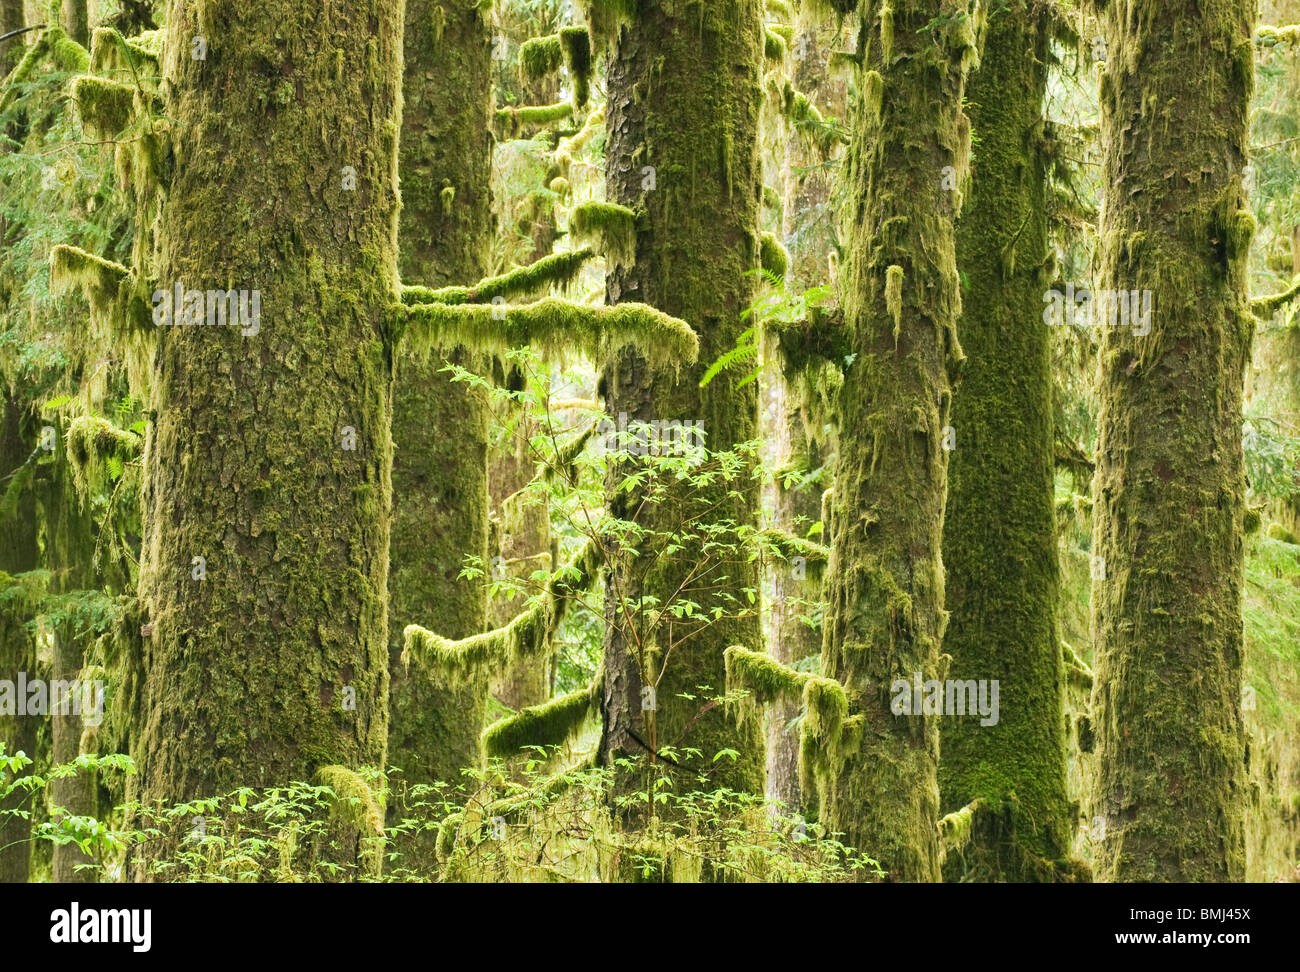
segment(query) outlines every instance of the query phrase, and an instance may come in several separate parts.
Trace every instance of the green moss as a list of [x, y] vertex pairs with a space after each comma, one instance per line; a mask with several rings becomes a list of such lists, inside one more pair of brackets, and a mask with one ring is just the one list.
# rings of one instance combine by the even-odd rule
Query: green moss
[[101, 26], [93, 30], [89, 60], [90, 70], [97, 74], [109, 74], [115, 72], [128, 72], [134, 75], [145, 73], [155, 75], [159, 72], [163, 30], [148, 31], [127, 40], [114, 28]]
[[60, 244], [51, 249], [51, 290], [59, 294], [78, 289], [90, 303], [93, 322], [112, 336], [146, 333], [153, 329], [151, 313], [140, 291], [141, 285], [123, 265], [96, 256], [76, 247]]
[[588, 543], [571, 564], [554, 573], [539, 603], [518, 615], [507, 625], [488, 632], [457, 640], [448, 639], [417, 625], [408, 625], [404, 632], [403, 661], [414, 657], [447, 673], [458, 677], [485, 672], [499, 672], [512, 665], [538, 658], [550, 650], [550, 641], [567, 611], [569, 600], [586, 590], [594, 583], [603, 562], [602, 548], [594, 541]]
[[0, 93], [0, 111], [6, 110], [17, 96], [20, 87], [32, 79], [46, 55], [50, 52], [52, 44], [65, 37], [65, 33], [58, 27], [52, 27], [40, 35], [36, 42], [27, 47], [18, 63], [4, 80]]
[[636, 235], [637, 217], [634, 211], [622, 205], [604, 202], [589, 202], [574, 208], [570, 214], [570, 231], [577, 240], [597, 242], [601, 255], [629, 266], [634, 261], [636, 253]]
[[596, 361], [620, 348], [635, 347], [656, 367], [666, 368], [692, 363], [698, 353], [698, 339], [688, 324], [646, 305], [629, 303], [612, 306], [589, 306], [547, 297], [530, 305], [506, 306], [423, 304], [396, 308], [411, 349], [422, 354], [435, 347], [446, 349], [461, 347], [488, 354], [502, 354], [512, 348], [531, 346], [548, 355], [558, 355], [567, 350], [584, 354]]
[[562, 102], [550, 105], [499, 108], [495, 113], [498, 129], [512, 138], [517, 137], [525, 126], [530, 125], [543, 126], [572, 116], [574, 110], [572, 102]]
[[1262, 320], [1267, 320], [1283, 308], [1288, 306], [1300, 298], [1300, 276], [1285, 290], [1277, 294], [1266, 297], [1251, 300], [1251, 310], [1254, 316]]
[[527, 266], [514, 269], [505, 274], [483, 280], [470, 287], [450, 287], [435, 289], [415, 285], [402, 287], [402, 302], [407, 305], [426, 304], [430, 303], [452, 305], [483, 303], [491, 302], [495, 297], [512, 298], [537, 294], [548, 288], [566, 286], [575, 280], [583, 268], [595, 255], [591, 248], [585, 247], [577, 250], [549, 255]]
[[597, 681], [591, 686], [553, 699], [541, 705], [526, 708], [514, 715], [498, 721], [485, 729], [482, 736], [484, 750], [489, 757], [510, 757], [530, 746], [550, 747], [562, 745], [579, 733], [585, 723], [599, 712], [601, 682]]
[[103, 473], [108, 460], [131, 461], [139, 458], [143, 450], [143, 439], [138, 435], [118, 427], [105, 418], [81, 414], [70, 422], [65, 434], [65, 447], [77, 492], [86, 497], [92, 489], [102, 489], [108, 481]]
[[887, 268], [886, 275], [884, 293], [887, 311], [893, 320], [894, 326], [894, 339], [897, 344], [900, 329], [903, 300], [902, 291], [904, 280], [904, 269], [897, 265], [892, 265]]
[[795, 558], [802, 558], [809, 569], [809, 577], [819, 581], [822, 571], [828, 562], [830, 551], [828, 547], [805, 538], [797, 537], [773, 528], [757, 531], [754, 538], [755, 544], [766, 554], [775, 556], [782, 560], [789, 561]]
[[82, 72], [88, 69], [90, 62], [89, 54], [84, 47], [69, 37], [63, 36], [51, 45], [51, 61], [57, 70], [67, 72]]
[[573, 103], [576, 108], [582, 108], [588, 103], [590, 95], [590, 84], [594, 68], [590, 37], [586, 29], [578, 27], [568, 27], [561, 30], [559, 34], [559, 40], [562, 46], [565, 66], [568, 70], [573, 88]]
[[975, 800], [960, 809], [947, 814], [940, 819], [938, 825], [941, 856], [945, 856], [951, 851], [964, 849], [970, 840], [975, 816], [983, 807], [982, 801]]
[[1275, 540], [1290, 544], [1295, 544], [1300, 543], [1296, 536], [1279, 523], [1270, 523], [1267, 532], [1267, 536]]
[[783, 62], [787, 53], [787, 39], [770, 26], [766, 26], [764, 33], [764, 55], [770, 61]]
[[633, 23], [637, 13], [638, 0], [582, 0], [592, 37], [600, 43], [607, 44], [617, 40], [620, 29]]
[[74, 78], [71, 85], [71, 96], [84, 129], [93, 138], [104, 140], [112, 139], [128, 127], [134, 110], [135, 88], [131, 85], [90, 76]]
[[763, 232], [760, 237], [760, 264], [763, 269], [775, 277], [782, 279], [786, 277], [789, 266], [789, 253], [773, 232]]
[[520, 46], [518, 58], [521, 69], [526, 79], [539, 79], [557, 71], [563, 62], [564, 54], [559, 36], [554, 34], [529, 39]]

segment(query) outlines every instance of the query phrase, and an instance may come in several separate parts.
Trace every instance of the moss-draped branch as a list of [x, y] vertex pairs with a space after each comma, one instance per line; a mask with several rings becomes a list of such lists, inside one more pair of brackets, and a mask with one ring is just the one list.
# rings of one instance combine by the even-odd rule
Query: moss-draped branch
[[536, 294], [549, 287], [565, 286], [573, 282], [586, 264], [596, 255], [591, 247], [584, 247], [577, 250], [549, 255], [527, 266], [516, 268], [502, 275], [487, 278], [470, 287], [454, 286], [435, 289], [416, 285], [402, 286], [402, 301], [404, 305], [433, 304], [457, 305], [492, 302], [496, 297], [511, 298]]
[[589, 589], [594, 582], [604, 561], [603, 548], [598, 540], [590, 540], [572, 563], [554, 573], [536, 604], [518, 615], [503, 627], [459, 640], [448, 639], [417, 625], [408, 625], [404, 631], [403, 661], [414, 655], [428, 665], [455, 677], [481, 672], [500, 672], [512, 665], [538, 658], [548, 650], [549, 643], [565, 614], [570, 600]]
[[526, 708], [487, 727], [482, 734], [483, 749], [488, 757], [510, 757], [531, 746], [548, 747], [563, 745], [580, 732], [587, 720], [598, 713], [604, 681], [598, 677], [587, 687], [561, 696], [539, 705]]
[[397, 326], [412, 352], [427, 353], [435, 348], [449, 350], [459, 347], [487, 354], [502, 354], [510, 349], [531, 346], [545, 354], [578, 351], [592, 360], [605, 360], [621, 347], [636, 347], [654, 367], [674, 367], [693, 363], [698, 355], [698, 338], [688, 324], [644, 304], [629, 303], [610, 306], [589, 306], [549, 297], [534, 303], [519, 306], [451, 305], [434, 303], [396, 306]]
[[110, 333], [123, 334], [133, 331], [153, 331], [152, 313], [146, 296], [147, 286], [140, 281], [123, 265], [107, 260], [76, 247], [60, 244], [51, 250], [51, 289], [57, 294], [66, 293], [74, 289], [80, 290], [90, 303], [93, 321], [106, 325]]

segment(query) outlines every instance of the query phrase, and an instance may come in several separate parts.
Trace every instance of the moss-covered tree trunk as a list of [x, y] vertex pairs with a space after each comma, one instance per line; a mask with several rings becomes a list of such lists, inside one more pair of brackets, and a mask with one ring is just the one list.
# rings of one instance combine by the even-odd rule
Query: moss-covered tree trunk
[[[0, 526], [0, 586], [8, 586], [9, 576], [36, 569], [39, 555], [36, 508], [33, 490], [25, 489], [13, 512]], [[0, 603], [0, 679], [16, 682], [19, 671], [35, 678], [35, 644], [24, 625], [27, 620], [21, 608], [22, 599], [10, 599], [7, 604]], [[37, 444], [37, 429], [24, 401], [7, 393], [3, 402], [3, 423], [0, 430], [0, 475], [8, 476], [25, 463]], [[0, 817], [0, 883], [24, 883], [29, 879], [31, 851], [30, 837], [31, 821], [15, 815], [5, 814]], [[0, 715], [0, 741], [9, 755], [21, 751], [29, 757], [35, 757], [38, 719], [32, 715]], [[21, 790], [0, 802], [0, 813], [21, 808], [31, 810], [31, 795]]]
[[1067, 793], [1062, 656], [1056, 625], [1058, 574], [1054, 522], [1053, 416], [1050, 329], [1042, 323], [1042, 293], [1048, 288], [1046, 176], [1042, 145], [1049, 48], [1047, 9], [1026, 0], [1014, 0], [990, 13], [981, 63], [968, 84], [971, 124], [978, 146], [973, 162], [971, 194], [957, 227], [957, 256], [970, 284], [963, 294], [961, 337], [967, 360], [954, 395], [952, 420], [957, 448], [950, 454], [948, 506], [942, 541], [950, 622], [942, 648], [951, 658], [949, 679], [999, 681], [999, 720], [988, 726], [980, 715], [947, 713], [941, 726], [940, 807], [947, 814], [981, 798], [987, 810], [977, 816], [971, 846], [947, 859], [945, 877], [951, 880], [1054, 880], [1052, 863], [1070, 853], [1074, 814]]
[[[764, 437], [778, 475], [768, 495], [774, 528], [801, 537], [820, 519], [822, 493], [832, 482], [828, 471], [818, 478], [808, 478], [813, 471], [828, 466], [833, 447], [826, 438], [816, 403], [804, 401], [799, 383], [791, 383], [781, 366], [777, 348], [768, 346], [764, 376], [771, 405]], [[838, 243], [832, 196], [834, 169], [797, 125], [788, 126], [782, 161], [782, 234], [789, 256], [787, 286], [797, 294], [824, 282]], [[821, 632], [805, 620], [821, 597], [821, 573], [777, 559], [768, 565], [770, 605], [765, 631], [769, 652], [787, 666], [820, 653]], [[833, 72], [828, 61], [840, 40], [840, 30], [818, 5], [800, 2], [789, 56], [792, 85], [812, 101], [824, 117], [843, 119], [847, 101], [846, 71]], [[798, 768], [800, 700], [784, 697], [773, 702], [767, 712], [767, 795], [795, 811], [803, 804]], [[775, 344], [765, 333], [765, 345]]]
[[932, 714], [894, 714], [893, 681], [941, 678], [940, 649], [946, 617], [940, 549], [948, 458], [943, 446], [950, 408], [950, 373], [960, 356], [955, 329], [960, 307], [953, 225], [967, 133], [962, 124], [963, 64], [973, 53], [972, 25], [941, 0], [859, 4], [863, 59], [853, 108], [848, 190], [852, 198], [848, 256], [843, 281], [846, 326], [853, 359], [845, 374], [839, 403], [841, 436], [834, 500], [822, 671], [844, 685], [850, 718], [818, 788], [824, 823], [880, 862], [894, 882], [938, 880], [938, 717]]
[[1242, 383], [1252, 330], [1247, 299], [1247, 257], [1253, 226], [1243, 190], [1248, 108], [1254, 80], [1252, 33], [1255, 5], [1251, 0], [1167, 0], [1107, 6], [1104, 19], [1107, 59], [1101, 95], [1105, 152], [1101, 290], [1153, 293], [1150, 322], [1104, 328], [1100, 354], [1100, 438], [1095, 493], [1093, 620], [1097, 765], [1092, 814], [1105, 820], [1097, 860], [1099, 877], [1121, 881], [1227, 881], [1244, 873], [1243, 803], [1244, 759], [1241, 712], [1243, 467], [1242, 460]]
[[[172, 0], [168, 9], [163, 73], [167, 80], [165, 149], [157, 160], [165, 183], [156, 272], [160, 287], [247, 289], [249, 317], [234, 326], [158, 326], [153, 360], [149, 439], [144, 467], [140, 601], [148, 633], [142, 637], [145, 682], [134, 706], [138, 797], [168, 801], [309, 777], [322, 765], [382, 765], [388, 721], [387, 582], [391, 451], [391, 363], [385, 337], [388, 309], [397, 298], [396, 245], [402, 6], [382, 0], [326, 0], [309, 8], [290, 0], [214, 5], [193, 0]], [[254, 322], [251, 292], [260, 294], [260, 318]], [[345, 188], [348, 166], [355, 170], [355, 190]]]
[[[611, 265], [607, 280], [608, 303], [640, 300], [686, 321], [700, 334], [699, 363], [676, 377], [653, 379], [643, 357], [627, 351], [609, 363], [604, 376], [607, 411], [616, 419], [701, 421], [712, 452], [755, 438], [758, 401], [753, 383], [738, 388], [744, 369], [724, 371], [703, 389], [698, 387], [704, 369], [733, 346], [747, 325], [739, 317], [752, 300], [758, 258], [757, 215], [761, 186], [757, 141], [763, 39], [760, 0], [719, 0], [707, 3], [645, 0], [632, 23], [610, 37], [608, 65], [606, 199], [638, 211], [634, 258]], [[736, 730], [719, 705], [700, 716], [709, 694], [721, 694], [725, 679], [723, 652], [731, 644], [761, 647], [759, 618], [708, 590], [718, 583], [744, 601], [741, 589], [758, 590], [757, 571], [740, 550], [715, 563], [706, 579], [687, 582], [708, 558], [694, 541], [670, 556], [617, 557], [606, 591], [607, 633], [602, 759], [675, 745], [681, 763], [708, 773], [714, 785], [760, 794], [763, 789], [764, 746], [757, 725]], [[610, 497], [615, 514], [653, 531], [672, 534], [707, 507], [706, 520], [752, 526], [756, 518], [757, 486], [719, 481], [707, 489], [670, 487], [663, 502], [634, 511], [627, 492]], [[627, 618], [620, 605], [649, 595], [661, 606], [692, 599], [706, 612], [720, 606], [728, 616], [683, 639], [681, 626], [665, 621], [650, 645], [644, 614]], [[736, 750], [737, 759], [713, 759], [722, 749]], [[683, 746], [701, 751], [700, 760], [680, 753]], [[641, 688], [656, 687], [652, 704]]]
[[[466, 557], [487, 558], [487, 479], [488, 406], [483, 392], [450, 380], [445, 359], [435, 353], [425, 361], [407, 353], [399, 360], [393, 407], [394, 509], [391, 547], [390, 658], [392, 672], [389, 763], [401, 768], [406, 783], [460, 782], [462, 769], [480, 763], [486, 680], [477, 675], [458, 685], [413, 657], [409, 669], [400, 661], [403, 628], [418, 621], [448, 638], [463, 638], [482, 631], [487, 617], [484, 580], [459, 577]], [[403, 281], [433, 287], [472, 283], [486, 276], [491, 227], [490, 38], [483, 14], [471, 6], [409, 0], [406, 5], [404, 93], [400, 165], [402, 208], [400, 233]]]
[[[66, 461], [61, 458], [51, 479], [48, 494], [45, 559], [56, 571], [57, 587], [64, 592], [93, 590], [96, 580], [93, 562], [96, 539], [94, 518], [78, 496]], [[56, 699], [51, 689], [50, 709], [52, 764], [59, 765], [70, 763], [80, 755], [83, 730], [89, 728], [93, 734], [104, 714], [84, 705], [95, 698], [79, 688], [76, 699], [56, 708]], [[51, 806], [61, 807], [69, 816], [95, 817], [98, 809], [98, 783], [96, 773], [83, 769], [68, 777], [50, 781], [47, 794]], [[81, 678], [89, 632], [80, 629], [75, 616], [55, 629], [51, 679], [71, 683]], [[98, 877], [92, 866], [95, 858], [71, 842], [52, 846], [52, 880], [63, 883], [94, 883]]]
[[[0, 0], [0, 36], [24, 28], [24, 0]], [[0, 78], [5, 75], [20, 61], [23, 51], [23, 40], [20, 36], [10, 38], [0, 43]]]

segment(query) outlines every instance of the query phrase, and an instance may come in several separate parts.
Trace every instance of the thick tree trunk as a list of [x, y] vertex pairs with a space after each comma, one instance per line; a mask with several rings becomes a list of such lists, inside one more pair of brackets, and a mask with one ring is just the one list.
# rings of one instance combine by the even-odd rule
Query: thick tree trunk
[[[56, 571], [62, 591], [90, 591], [97, 584], [93, 563], [96, 538], [94, 518], [76, 493], [66, 460], [61, 459], [50, 486], [45, 559]], [[50, 705], [52, 764], [68, 764], [80, 756], [83, 729], [97, 725], [98, 714], [83, 705], [94, 699], [79, 688], [87, 635], [72, 621], [56, 628], [51, 679], [78, 683], [76, 701], [57, 708], [52, 689]], [[95, 817], [98, 809], [98, 781], [95, 772], [80, 769], [75, 775], [50, 781], [47, 795], [51, 806], [62, 807], [69, 815]], [[77, 869], [96, 861], [75, 844], [69, 843], [52, 847], [52, 877], [55, 882], [95, 883], [98, 873], [92, 868]]]
[[[29, 880], [31, 851], [30, 820], [2, 813], [20, 807], [30, 811], [32, 796], [24, 791], [20, 791], [0, 802], [0, 872], [0, 883], [25, 883]], [[35, 569], [39, 553], [34, 493], [30, 488], [25, 490], [12, 517], [0, 530], [0, 573], [17, 574]], [[0, 475], [9, 475], [25, 462], [36, 445], [35, 425], [21, 400], [6, 394], [3, 404], [3, 422], [0, 433]], [[0, 610], [0, 679], [16, 681], [20, 671], [35, 678], [35, 644], [24, 624], [28, 619], [17, 610]], [[0, 738], [7, 753], [23, 752], [29, 757], [35, 757], [38, 718], [30, 715], [0, 715]], [[33, 771], [29, 766], [24, 775]]]
[[[609, 45], [607, 200], [643, 211], [637, 227], [634, 262], [612, 266], [607, 278], [607, 302], [643, 301], [687, 321], [700, 335], [699, 363], [673, 380], [653, 380], [642, 357], [627, 351], [609, 363], [604, 377], [607, 408], [614, 419], [702, 421], [710, 451], [722, 451], [756, 437], [757, 401], [755, 386], [737, 387], [744, 370], [723, 371], [704, 389], [698, 387], [703, 370], [734, 345], [746, 326], [739, 317], [752, 300], [758, 258], [757, 209], [761, 191], [757, 135], [763, 38], [760, 0], [727, 0], [699, 5], [646, 0], [635, 21]], [[698, 588], [758, 589], [757, 571], [739, 550], [714, 566], [707, 577], [686, 583], [709, 557], [694, 543], [670, 556], [617, 557], [605, 592], [608, 621], [602, 759], [678, 746], [679, 763], [708, 774], [714, 786], [762, 793], [764, 749], [758, 726], [737, 730], [719, 705], [700, 716], [710, 692], [720, 694], [725, 683], [723, 650], [734, 643], [761, 649], [759, 617]], [[679, 532], [685, 518], [711, 506], [706, 521], [751, 525], [756, 521], [757, 489], [742, 481], [703, 489], [670, 488], [663, 502], [633, 513], [626, 494], [610, 497], [613, 511], [654, 531]], [[689, 590], [675, 598], [694, 600], [706, 612], [719, 605], [729, 616], [682, 640], [682, 624], [664, 623], [652, 636], [660, 651], [647, 644], [643, 614], [630, 619], [621, 611], [622, 598], [655, 597], [665, 607], [684, 583]], [[736, 750], [738, 759], [713, 759], [722, 749]], [[698, 760], [681, 753], [683, 746], [701, 751]], [[651, 706], [641, 687], [656, 688]], [[740, 487], [740, 498], [728, 497], [727, 490]]]
[[1168, 1], [1107, 6], [1104, 21], [1108, 63], [1101, 90], [1107, 195], [1102, 222], [1102, 289], [1153, 292], [1150, 322], [1105, 327], [1101, 343], [1099, 460], [1095, 482], [1093, 621], [1097, 766], [1092, 813], [1105, 821], [1097, 862], [1099, 878], [1121, 881], [1238, 881], [1244, 873], [1243, 813], [1244, 753], [1241, 716], [1243, 475], [1241, 438], [1242, 384], [1252, 326], [1247, 300], [1247, 258], [1253, 227], [1243, 190], [1248, 107], [1253, 87], [1253, 3], [1248, 0]]
[[90, 38], [88, 0], [62, 0], [61, 25], [69, 37], [84, 47], [88, 47]]
[[[24, 0], [0, 0], [0, 35], [19, 30], [25, 26], [24, 15]], [[0, 42], [0, 77], [6, 75], [22, 57], [24, 43], [23, 38], [19, 36]]]
[[[322, 765], [383, 765], [388, 717], [387, 582], [391, 462], [389, 308], [397, 298], [396, 245], [402, 6], [381, 0], [326, 0], [309, 8], [288, 0], [233, 5], [171, 0], [163, 65], [170, 133], [159, 235], [158, 287], [247, 289], [250, 317], [235, 326], [159, 326], [153, 359], [151, 417], [144, 475], [140, 604], [151, 631], [143, 640], [144, 684], [135, 708], [136, 797], [171, 801], [309, 777]], [[251, 292], [260, 294], [260, 319], [253, 324]], [[346, 189], [345, 167], [355, 168], [355, 190]], [[196, 36], [206, 40], [206, 57], [197, 59]]]
[[979, 714], [944, 714], [940, 771], [941, 811], [952, 812], [979, 798], [989, 810], [977, 816], [971, 847], [948, 858], [944, 876], [951, 880], [1006, 881], [1055, 880], [1054, 862], [1070, 853], [1074, 815], [1067, 791], [1062, 656], [1056, 625], [1058, 574], [1054, 521], [1053, 413], [1050, 329], [1041, 322], [1047, 262], [1046, 172], [1041, 146], [1049, 51], [1046, 11], [1027, 0], [991, 12], [981, 62], [969, 85], [970, 117], [978, 147], [973, 164], [972, 195], [957, 226], [957, 257], [970, 282], [963, 296], [961, 338], [967, 361], [954, 396], [952, 419], [958, 448], [950, 455], [949, 495], [943, 541], [949, 626], [942, 646], [951, 659], [949, 679], [999, 681], [999, 719], [990, 725]]
[[[406, 783], [460, 782], [462, 769], [480, 764], [486, 681], [479, 676], [457, 685], [413, 658], [409, 670], [400, 660], [405, 625], [416, 622], [452, 639], [482, 632], [486, 616], [485, 580], [459, 578], [465, 556], [487, 557], [487, 449], [489, 408], [483, 394], [441, 372], [448, 362], [436, 354], [423, 361], [409, 354], [400, 358], [394, 394], [394, 514], [391, 545], [390, 659], [392, 675], [389, 763], [402, 768]], [[404, 91], [400, 170], [403, 205], [400, 228], [402, 278], [407, 282], [435, 287], [472, 284], [485, 276], [491, 229], [490, 46], [488, 26], [474, 7], [410, 0], [406, 4]], [[441, 197], [451, 188], [449, 205]]]
[[833, 550], [829, 566], [822, 671], [845, 686], [850, 716], [829, 770], [818, 774], [823, 821], [852, 845], [877, 858], [893, 881], [931, 881], [939, 879], [937, 758], [939, 720], [935, 714], [893, 713], [894, 680], [941, 679], [940, 648], [946, 621], [940, 549], [948, 459], [943, 447], [950, 405], [950, 372], [960, 355], [955, 332], [961, 301], [954, 252], [955, 191], [947, 188], [959, 180], [965, 139], [961, 107], [965, 59], [972, 54], [968, 24], [941, 17], [947, 7], [938, 0], [897, 0], [883, 19], [881, 3], [859, 5], [863, 63], [856, 88], [848, 188], [854, 203], [844, 281], [845, 317], [854, 360], [846, 369], [840, 401], [842, 431], [832, 516]]

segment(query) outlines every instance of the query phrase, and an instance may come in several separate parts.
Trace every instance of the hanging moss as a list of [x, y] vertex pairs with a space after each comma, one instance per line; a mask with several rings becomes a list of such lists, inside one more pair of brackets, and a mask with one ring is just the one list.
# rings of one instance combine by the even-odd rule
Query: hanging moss
[[490, 757], [504, 758], [518, 754], [523, 748], [535, 746], [546, 747], [562, 746], [577, 735], [588, 720], [598, 715], [602, 683], [599, 679], [586, 688], [560, 696], [541, 705], [526, 708], [512, 716], [500, 720], [485, 729], [482, 736], [485, 753]]
[[526, 125], [543, 126], [572, 116], [574, 109], [572, 102], [561, 102], [552, 105], [509, 107], [496, 110], [495, 117], [499, 133], [505, 138], [517, 138]]
[[365, 873], [375, 878], [382, 872], [383, 846], [380, 840], [384, 832], [384, 811], [381, 798], [359, 773], [347, 767], [339, 765], [327, 765], [319, 768], [313, 778], [317, 784], [328, 788], [334, 798], [330, 811], [332, 821], [343, 829], [342, 838], [346, 840], [359, 840], [361, 844], [361, 864]]
[[51, 61], [56, 70], [72, 73], [86, 71], [90, 63], [90, 56], [84, 47], [76, 41], [66, 35], [59, 38], [51, 44]]
[[742, 646], [730, 646], [724, 652], [728, 692], [747, 691], [753, 703], [764, 705], [785, 697], [800, 697], [812, 676], [789, 668], [767, 654], [747, 649]]
[[602, 104], [587, 117], [582, 128], [572, 136], [561, 141], [557, 148], [555, 159], [562, 175], [567, 178], [569, 174], [569, 168], [574, 157], [582, 152], [599, 132], [603, 131], [605, 119], [605, 108]]
[[586, 29], [579, 27], [568, 27], [561, 30], [559, 34], [559, 40], [563, 50], [564, 63], [568, 71], [573, 89], [573, 105], [579, 109], [588, 103], [590, 95], [590, 87], [594, 66], [589, 33]]
[[824, 159], [829, 159], [837, 147], [848, 144], [849, 138], [847, 132], [840, 126], [827, 121], [805, 93], [796, 90], [792, 84], [774, 72], [767, 79], [766, 92], [777, 110], [791, 123], [804, 142]]
[[526, 80], [535, 80], [556, 72], [563, 62], [564, 54], [559, 36], [554, 34], [529, 39], [520, 46], [518, 58], [520, 67]]
[[576, 240], [596, 242], [603, 256], [629, 266], [635, 260], [637, 215], [633, 210], [619, 204], [602, 202], [590, 202], [574, 208], [570, 214], [570, 230]]
[[128, 39], [114, 28], [101, 26], [93, 30], [89, 60], [89, 69], [97, 74], [120, 72], [158, 74], [163, 30], [148, 31]]
[[134, 108], [135, 88], [131, 85], [90, 76], [84, 76], [73, 79], [70, 92], [83, 128], [94, 138], [102, 140], [112, 139], [127, 128], [131, 121]]
[[903, 299], [902, 291], [904, 280], [904, 271], [902, 267], [897, 265], [892, 265], [887, 268], [884, 292], [884, 296], [887, 310], [894, 322], [894, 339], [897, 344], [900, 329]]
[[787, 275], [789, 264], [789, 253], [773, 232], [763, 232], [760, 237], [760, 264], [763, 270], [780, 279], [784, 279]]
[[1280, 310], [1288, 306], [1300, 298], [1300, 276], [1286, 290], [1274, 295], [1253, 299], [1250, 304], [1252, 313], [1257, 319], [1266, 320], [1270, 318]]
[[127, 462], [140, 458], [143, 450], [143, 437], [118, 427], [105, 418], [83, 414], [76, 417], [70, 422], [65, 433], [65, 448], [76, 488], [83, 497], [87, 497], [92, 489], [102, 489], [106, 482], [103, 472], [109, 459]]
[[412, 351], [423, 354], [435, 347], [447, 349], [462, 347], [481, 353], [502, 354], [513, 348], [531, 346], [550, 356], [576, 350], [595, 361], [620, 348], [637, 347], [655, 367], [666, 368], [694, 362], [698, 351], [698, 339], [688, 324], [646, 305], [629, 303], [612, 306], [589, 306], [549, 297], [531, 304], [512, 306], [422, 304], [395, 308]]
[[567, 611], [570, 600], [587, 590], [595, 581], [603, 561], [603, 549], [597, 541], [590, 541], [568, 566], [555, 572], [538, 604], [516, 616], [509, 624], [491, 631], [458, 640], [450, 640], [417, 625], [408, 625], [404, 632], [403, 660], [413, 656], [454, 676], [500, 671], [512, 665], [539, 657], [550, 650], [550, 641]]
[[757, 532], [754, 538], [755, 544], [766, 554], [773, 555], [785, 561], [801, 558], [808, 569], [808, 577], [815, 581], [820, 580], [821, 574], [829, 559], [829, 548], [813, 541], [788, 534], [776, 529], [769, 528]]
[[32, 452], [23, 464], [8, 474], [9, 478], [3, 496], [0, 500], [0, 525], [10, 520], [18, 511], [21, 500], [32, 482], [42, 450], [38, 448]]
[[794, 12], [791, 5], [785, 0], [765, 0], [764, 8], [768, 15], [783, 23], [792, 23], [795, 18]]
[[575, 280], [583, 268], [596, 254], [591, 248], [585, 247], [577, 250], [550, 255], [524, 267], [517, 268], [501, 275], [483, 280], [471, 287], [455, 286], [435, 289], [413, 285], [402, 287], [402, 302], [407, 305], [426, 304], [458, 305], [490, 302], [496, 297], [512, 298], [537, 294], [549, 287], [563, 287]]
[[622, 28], [631, 24], [636, 16], [638, 0], [582, 0], [592, 37], [599, 43], [607, 44], [617, 39], [619, 32]]
[[787, 39], [771, 26], [766, 26], [764, 32], [764, 55], [769, 61], [783, 62], [787, 53]]
[[983, 808], [983, 802], [977, 799], [959, 809], [944, 816], [938, 821], [940, 852], [941, 856], [946, 856], [949, 852], [964, 849], [970, 841], [975, 815]]
[[142, 292], [142, 285], [120, 264], [106, 260], [75, 247], [60, 244], [51, 249], [51, 288], [57, 295], [78, 289], [91, 304], [92, 320], [112, 335], [124, 335], [130, 332], [146, 333], [154, 329], [151, 312]]

